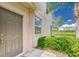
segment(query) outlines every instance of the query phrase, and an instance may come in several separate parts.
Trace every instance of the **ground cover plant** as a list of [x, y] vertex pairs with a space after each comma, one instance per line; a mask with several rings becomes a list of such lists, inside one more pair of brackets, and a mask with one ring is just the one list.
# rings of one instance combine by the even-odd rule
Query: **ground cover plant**
[[74, 57], [72, 56], [77, 57], [79, 57], [79, 39], [72, 35], [73, 36], [60, 35], [58, 36], [54, 35], [52, 36], [48, 36], [40, 37], [38, 40], [38, 47], [43, 48], [47, 48], [52, 49], [58, 51], [64, 52], [68, 54], [69, 56]]

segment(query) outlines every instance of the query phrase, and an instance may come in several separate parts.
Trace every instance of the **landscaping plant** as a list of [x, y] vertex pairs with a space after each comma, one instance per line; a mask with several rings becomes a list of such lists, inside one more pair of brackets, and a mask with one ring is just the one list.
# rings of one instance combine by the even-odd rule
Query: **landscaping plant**
[[74, 57], [72, 56], [76, 57], [79, 57], [79, 40], [77, 39], [75, 38], [77, 37], [69, 36], [71, 37], [67, 36], [62, 36], [58, 37], [54, 36], [43, 36], [45, 37], [40, 37], [38, 40], [38, 47], [43, 48], [47, 48], [59, 51], [67, 53], [69, 56]]

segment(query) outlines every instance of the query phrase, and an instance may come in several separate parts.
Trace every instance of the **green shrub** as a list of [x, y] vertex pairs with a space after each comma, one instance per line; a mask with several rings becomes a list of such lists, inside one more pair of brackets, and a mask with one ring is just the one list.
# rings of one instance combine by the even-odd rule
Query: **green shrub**
[[73, 40], [72, 38], [72, 41], [70, 41], [71, 46], [70, 44], [71, 47], [71, 51], [70, 49], [69, 55], [72, 56], [77, 57], [75, 56], [79, 57], [79, 40], [74, 38]]
[[69, 39], [66, 37], [59, 37], [57, 38], [57, 42], [59, 46], [60, 47], [58, 47], [60, 51], [64, 51], [67, 52], [70, 47], [69, 44], [69, 42], [65, 39]]
[[45, 44], [45, 35], [44, 37], [40, 37], [38, 40], [37, 46], [43, 48], [44, 48]]
[[38, 40], [38, 47], [45, 48], [47, 48], [61, 51], [65, 52], [70, 56], [77, 56], [78, 58], [79, 54], [79, 40], [72, 36], [68, 37], [70, 36], [66, 37], [68, 36], [64, 37], [66, 36], [62, 37], [64, 36], [57, 37], [53, 36], [43, 36], [45, 37], [40, 37]]
[[55, 43], [56, 40], [56, 37], [51, 38], [53, 37], [46, 37], [45, 42], [45, 48], [57, 49], [58, 48], [57, 45], [58, 45], [56, 41]]

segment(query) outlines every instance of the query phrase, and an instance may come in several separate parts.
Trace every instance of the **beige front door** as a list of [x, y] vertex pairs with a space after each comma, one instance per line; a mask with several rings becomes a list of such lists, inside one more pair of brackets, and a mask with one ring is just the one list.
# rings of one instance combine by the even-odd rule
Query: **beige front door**
[[0, 56], [3, 57], [3, 56], [7, 57], [11, 56], [9, 57], [14, 56], [15, 56], [20, 53], [21, 53], [23, 48], [22, 43], [22, 16], [8, 10], [0, 7]]

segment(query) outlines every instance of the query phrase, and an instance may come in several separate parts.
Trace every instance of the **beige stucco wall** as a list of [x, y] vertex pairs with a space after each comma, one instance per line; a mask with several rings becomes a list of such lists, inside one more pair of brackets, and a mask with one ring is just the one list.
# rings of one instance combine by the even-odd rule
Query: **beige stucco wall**
[[78, 16], [79, 12], [78, 14], [77, 11], [79, 8], [79, 6], [76, 5], [79, 4], [79, 3], [75, 3], [75, 6], [74, 11], [75, 15], [76, 19], [75, 17], [76, 21], [76, 38], [79, 38], [79, 14]]
[[32, 44], [33, 42], [32, 43], [33, 35], [33, 18], [32, 20], [33, 16], [33, 11], [32, 11], [19, 3], [0, 3], [0, 6], [4, 8], [14, 12], [23, 16], [23, 52], [25, 52], [31, 50], [32, 50], [33, 46]]
[[42, 33], [45, 37], [45, 35], [50, 36], [51, 32], [51, 30], [50, 26], [52, 26], [52, 14], [50, 12], [48, 15], [47, 13], [45, 20], [43, 20], [43, 30], [42, 28], [43, 33]]
[[[40, 18], [41, 18], [42, 21], [41, 34], [34, 34], [34, 38], [33, 43], [34, 41], [34, 47], [38, 46], [37, 45], [38, 38], [42, 36], [49, 36], [50, 34], [50, 27], [52, 23], [52, 17], [51, 16], [53, 15], [49, 14], [46, 14], [46, 2], [39, 2], [41, 3], [37, 2], [39, 3], [35, 3], [36, 7], [37, 7], [35, 11], [35, 15]], [[35, 32], [34, 30], [33, 32]], [[35, 22], [35, 21], [34, 20], [34, 22]]]

